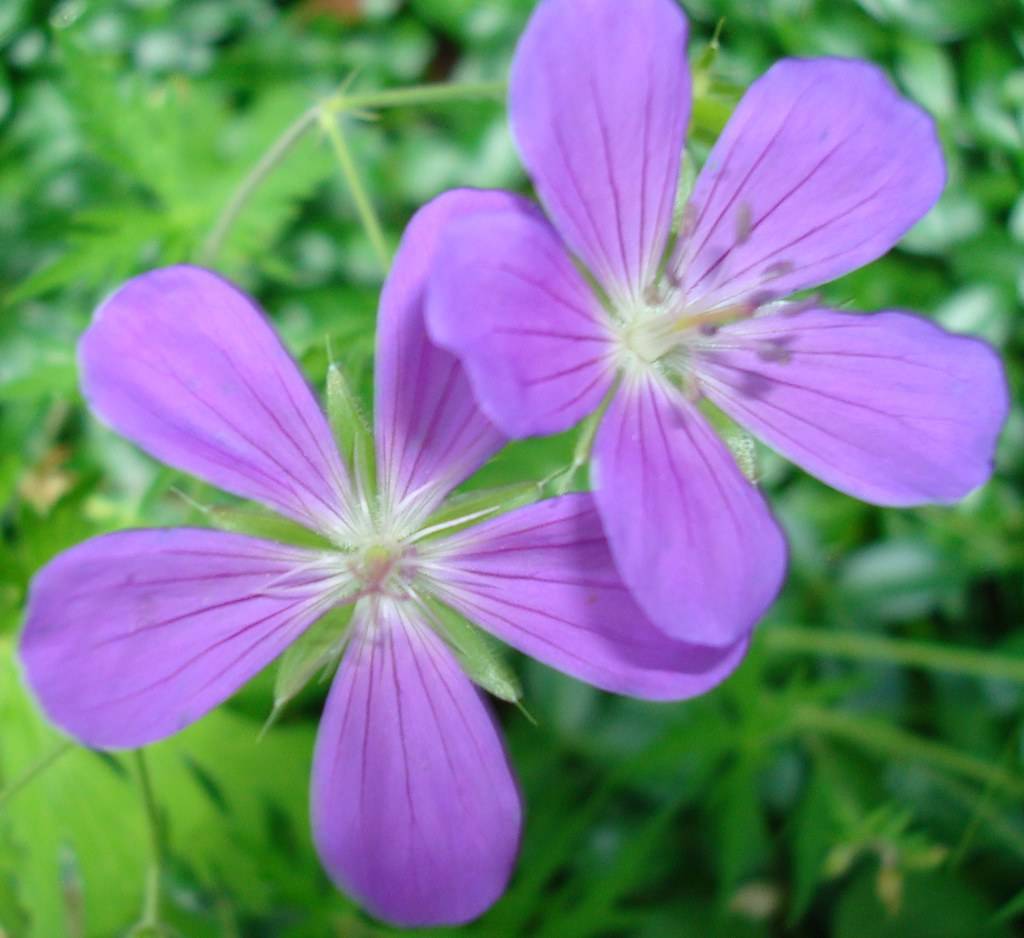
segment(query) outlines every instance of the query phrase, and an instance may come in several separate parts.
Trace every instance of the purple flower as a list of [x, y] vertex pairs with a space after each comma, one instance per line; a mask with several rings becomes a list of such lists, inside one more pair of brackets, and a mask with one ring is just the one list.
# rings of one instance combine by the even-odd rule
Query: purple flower
[[504, 889], [519, 845], [521, 802], [494, 721], [459, 664], [440, 615], [453, 608], [504, 641], [545, 663], [605, 689], [651, 699], [680, 699], [702, 692], [726, 676], [743, 656], [745, 643], [724, 650], [671, 641], [646, 620], [616, 573], [591, 496], [578, 493], [523, 507], [454, 533], [432, 518], [450, 491], [503, 445], [505, 439], [479, 412], [457, 359], [427, 342], [422, 310], [425, 279], [441, 228], [504, 200], [450, 193], [423, 209], [410, 224], [382, 296], [378, 333], [375, 414], [378, 487], [369, 492], [340, 456], [328, 423], [287, 353], [255, 305], [227, 282], [198, 268], [175, 267], [136, 277], [103, 304], [79, 346], [84, 390], [94, 412], [157, 458], [294, 519], [325, 539], [321, 550], [206, 529], [134, 530], [94, 538], [56, 557], [33, 580], [21, 650], [28, 680], [52, 720], [87, 745], [104, 748], [137, 747], [173, 734], [223, 701], [332, 607], [356, 603], [344, 655], [328, 699], [313, 764], [312, 823], [319, 853], [334, 879], [381, 917], [408, 925], [467, 921], [482, 912]]
[[785, 541], [766, 504], [709, 425], [699, 401], [710, 403], [818, 478], [869, 502], [898, 506], [958, 500], [987, 479], [1009, 402], [1001, 365], [990, 347], [899, 311], [864, 315], [830, 310], [813, 301], [781, 303], [783, 297], [850, 272], [885, 253], [936, 201], [944, 185], [944, 162], [931, 118], [897, 94], [877, 67], [840, 59], [782, 60], [750, 87], [706, 161], [673, 236], [674, 208], [690, 103], [686, 20], [672, 0], [542, 0], [518, 46], [511, 77], [510, 112], [514, 135], [550, 222], [532, 204], [509, 193], [495, 210], [462, 219], [443, 237], [428, 293], [428, 323], [433, 339], [461, 357], [484, 414], [512, 437], [563, 431], [610, 399], [596, 436], [592, 473], [594, 495], [619, 571], [653, 621], [670, 635], [709, 645], [727, 645], [746, 635], [780, 589], [786, 563]]

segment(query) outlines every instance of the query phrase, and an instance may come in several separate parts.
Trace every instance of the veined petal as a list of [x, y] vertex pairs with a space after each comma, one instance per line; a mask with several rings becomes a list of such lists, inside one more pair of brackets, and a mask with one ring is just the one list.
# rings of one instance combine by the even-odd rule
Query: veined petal
[[1008, 411], [1008, 391], [999, 358], [984, 341], [950, 334], [920, 317], [902, 313], [852, 314], [816, 308], [792, 316], [776, 315], [748, 320], [720, 330], [702, 351], [698, 366], [705, 391], [716, 404], [766, 442], [827, 483], [866, 501], [893, 506], [956, 501], [987, 480], [992, 470], [996, 441]]
[[93, 538], [55, 557], [32, 581], [20, 651], [28, 681], [51, 720], [87, 745], [106, 748], [130, 748], [148, 744], [177, 732], [218, 705], [280, 653], [330, 605], [326, 598], [338, 582], [316, 561], [321, 554], [225, 532], [185, 528], [124, 531]]
[[724, 648], [672, 640], [650, 622], [623, 582], [612, 559], [593, 497], [584, 493], [564, 496], [522, 508], [477, 526], [438, 545], [444, 571], [436, 574], [438, 595], [488, 631], [523, 652], [562, 671], [610, 691], [651, 699], [681, 699], [705, 692], [726, 677], [741, 661], [748, 643], [745, 637]]
[[404, 926], [455, 924], [474, 919], [503, 893], [517, 853], [521, 820], [520, 798], [495, 725], [479, 695], [440, 640], [400, 601], [368, 598], [357, 607], [354, 636], [335, 679], [320, 728], [314, 761], [312, 791], [312, 825], [319, 854], [332, 877], [380, 918]]
[[724, 305], [761, 293], [777, 297], [836, 278], [886, 253], [936, 202], [945, 184], [944, 160], [932, 119], [921, 109], [898, 94], [881, 70], [869, 63], [841, 59], [792, 59], [779, 62], [748, 89], [713, 149], [695, 185], [683, 236], [673, 262], [689, 303], [705, 307]]
[[576, 268], [556, 232], [532, 203], [511, 194], [495, 193], [491, 197], [502, 202], [492, 210], [455, 220], [441, 239], [428, 292], [427, 319], [433, 340], [459, 356], [469, 376], [482, 410], [512, 438], [559, 432], [571, 427], [600, 403], [614, 376], [610, 326], [596, 296]]
[[687, 23], [677, 4], [667, 0], [544, 0], [536, 9], [518, 45], [511, 71], [509, 108], [513, 132], [525, 164], [544, 203], [562, 236], [616, 301], [637, 300], [653, 278], [664, 251], [672, 219], [690, 103], [690, 83], [686, 57]]
[[429, 341], [424, 318], [426, 284], [441, 233], [458, 218], [502, 204], [504, 196], [462, 190], [444, 194], [421, 209], [409, 223], [382, 292], [377, 332], [375, 418], [379, 484], [389, 510], [395, 512], [401, 505], [414, 521], [426, 517], [448, 492], [467, 477], [504, 444], [505, 439], [480, 411], [458, 358]]
[[217, 275], [199, 268], [180, 266], [156, 270], [132, 279], [101, 305], [79, 345], [83, 392], [93, 410], [115, 429], [155, 457], [237, 495], [259, 501], [301, 523], [329, 534], [345, 535], [351, 518], [349, 483], [326, 420], [306, 382], [259, 309], [247, 296]]
[[728, 449], [692, 404], [673, 387], [653, 378], [627, 383], [612, 402], [598, 432], [592, 471], [594, 494], [617, 566], [641, 607], [658, 627], [674, 638], [696, 644], [730, 646], [748, 634], [780, 590], [786, 566], [786, 542], [762, 497], [741, 473]]

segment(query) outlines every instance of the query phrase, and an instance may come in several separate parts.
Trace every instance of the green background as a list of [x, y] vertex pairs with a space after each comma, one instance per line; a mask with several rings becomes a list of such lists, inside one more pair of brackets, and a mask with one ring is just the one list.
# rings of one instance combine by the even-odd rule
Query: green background
[[[1016, 400], [992, 483], [953, 509], [877, 510], [834, 492], [762, 451], [757, 472], [792, 541], [791, 577], [740, 671], [715, 693], [683, 705], [655, 705], [614, 698], [516, 658], [536, 727], [507, 705], [497, 707], [529, 806], [521, 859], [506, 897], [465, 934], [492, 936], [944, 936], [1010, 936], [1024, 921], [1024, 489], [1024, 413], [1020, 410], [1024, 218], [1024, 5], [1018, 0], [688, 0], [694, 59], [725, 17], [710, 95], [697, 109], [693, 155], [700, 159], [739, 90], [781, 55], [845, 54], [873, 59], [938, 119], [951, 173], [941, 204], [891, 255], [825, 290], [830, 301], [858, 308], [909, 307], [1002, 349]], [[194, 258], [241, 179], [291, 121], [353, 73], [357, 93], [427, 81], [501, 80], [531, 4], [525, 0], [340, 0], [274, 4], [266, 0], [76, 0], [59, 4], [2, 0], [0, 21], [0, 792], [52, 751], [60, 738], [43, 724], [18, 675], [14, 652], [28, 578], [52, 555], [96, 532], [141, 525], [199, 522], [174, 489], [208, 501], [218, 496], [152, 461], [90, 419], [79, 398], [73, 348], [97, 301], [127, 276], [160, 264]], [[272, 702], [272, 670], [194, 728], [150, 751], [151, 768], [169, 850], [164, 916], [183, 936], [357, 936], [388, 934], [332, 888], [315, 859], [306, 822], [309, 757], [324, 688], [309, 687], [261, 742], [256, 739]], [[121, 935], [139, 918], [150, 847], [130, 759], [74, 749], [0, 804], [0, 930], [7, 938]], [[214, 263], [253, 292], [271, 313], [312, 381], [323, 386], [325, 336], [366, 388], [380, 273], [328, 146], [311, 132], [247, 204]], [[344, 127], [392, 245], [416, 206], [451, 185], [525, 187], [499, 100], [389, 109]], [[490, 483], [531, 479], [560, 466], [571, 442], [553, 439], [512, 447], [485, 474]]]

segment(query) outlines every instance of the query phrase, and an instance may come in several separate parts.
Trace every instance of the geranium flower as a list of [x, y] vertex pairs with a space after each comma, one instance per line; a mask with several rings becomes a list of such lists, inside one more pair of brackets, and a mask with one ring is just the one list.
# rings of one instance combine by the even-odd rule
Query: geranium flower
[[293, 362], [254, 303], [220, 277], [193, 267], [174, 267], [135, 277], [102, 305], [79, 346], [84, 392], [93, 412], [155, 457], [286, 516], [322, 536], [323, 548], [307, 548], [211, 529], [132, 530], [96, 537], [61, 554], [38, 573], [32, 585], [20, 651], [29, 682], [51, 720], [85, 744], [101, 748], [139, 747], [173, 734], [217, 706], [334, 606], [356, 603], [343, 657], [327, 702], [313, 763], [312, 823], [316, 845], [330, 875], [380, 917], [408, 925], [464, 921], [481, 913], [504, 889], [520, 841], [521, 801], [494, 721], [462, 669], [442, 614], [449, 607], [536, 659], [608, 690], [653, 699], [679, 699], [704, 691], [728, 674], [745, 653], [743, 643], [724, 650], [674, 642], [648, 623], [616, 573], [591, 496], [574, 494], [519, 508], [469, 527], [435, 520], [446, 495], [502, 446], [505, 438], [479, 413], [458, 360], [427, 342], [422, 313], [424, 279], [441, 228], [490, 202], [452, 193], [427, 206], [411, 222], [382, 295], [377, 340], [375, 408], [377, 487], [371, 491], [340, 455], [327, 421]]
[[435, 340], [461, 357], [484, 413], [511, 437], [563, 431], [607, 402], [594, 445], [591, 483], [619, 571], [653, 621], [670, 635], [706, 644], [726, 645], [747, 634], [780, 589], [786, 563], [785, 541], [768, 508], [702, 414], [701, 400], [712, 404], [800, 466], [838, 489], [875, 504], [898, 506], [958, 500], [987, 479], [1008, 403], [1001, 364], [987, 344], [951, 334], [913, 315], [890, 311], [867, 315], [835, 311], [812, 301], [780, 303], [781, 298], [841, 276], [882, 255], [934, 204], [944, 186], [944, 161], [931, 118], [897, 94], [877, 67], [843, 59], [782, 60], [754, 83], [743, 97], [701, 171], [673, 236], [674, 209], [690, 103], [686, 20], [672, 0], [542, 0], [520, 41], [511, 74], [509, 106], [514, 137], [550, 221], [529, 202], [508, 193], [499, 210], [461, 220], [442, 239], [429, 290], [428, 325]]

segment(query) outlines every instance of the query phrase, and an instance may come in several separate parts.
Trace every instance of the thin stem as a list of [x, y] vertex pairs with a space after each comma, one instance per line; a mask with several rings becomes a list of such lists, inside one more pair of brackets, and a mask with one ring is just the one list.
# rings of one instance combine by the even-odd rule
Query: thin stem
[[64, 740], [56, 745], [51, 751], [46, 754], [27, 769], [6, 788], [0, 792], [0, 808], [4, 805], [61, 758], [65, 754], [75, 747], [71, 740]]
[[986, 785], [1017, 798], [1024, 798], [1024, 777], [979, 758], [937, 742], [921, 738], [884, 722], [847, 713], [806, 706], [799, 709], [795, 715], [796, 726], [801, 729], [819, 732], [898, 758], [919, 762], [941, 771]]
[[323, 106], [318, 104], [306, 111], [288, 127], [264, 154], [243, 180], [220, 215], [200, 249], [199, 256], [201, 262], [208, 265], [212, 264], [220, 252], [228, 234], [252, 196], [277, 166], [285, 159], [306, 133], [316, 122]]
[[607, 410], [618, 391], [619, 381], [615, 380], [596, 409], [582, 421], [570, 464], [543, 480], [539, 485], [542, 490], [551, 484], [555, 495], [566, 494], [572, 486], [578, 472], [589, 464], [600, 425]]
[[328, 106], [337, 111], [358, 109], [371, 111], [377, 109], [480, 99], [499, 99], [505, 95], [508, 85], [503, 81], [469, 83], [446, 83], [430, 84], [351, 95], [341, 95], [329, 100]]
[[851, 632], [829, 631], [791, 626], [772, 626], [764, 628], [759, 639], [763, 647], [773, 653], [805, 653], [887, 663], [993, 679], [1024, 682], [1024, 657], [1019, 657], [921, 641], [897, 639]]
[[390, 265], [390, 254], [382, 227], [371, 200], [359, 176], [358, 170], [340, 124], [340, 116], [322, 110], [318, 120], [334, 151], [362, 225], [373, 248], [382, 271], [386, 273]]
[[159, 812], [144, 751], [140, 749], [135, 751], [134, 755], [139, 784], [150, 837], [151, 853], [151, 863], [147, 875], [141, 927], [158, 927], [160, 919], [161, 887], [163, 860], [163, 840]]
[[219, 254], [231, 229], [254, 194], [270, 174], [277, 168], [324, 113], [340, 114], [348, 112], [487, 98], [501, 98], [507, 89], [504, 81], [454, 84], [439, 83], [353, 95], [349, 95], [343, 90], [308, 109], [283, 132], [244, 178], [221, 213], [199, 251], [199, 260], [210, 266]]

